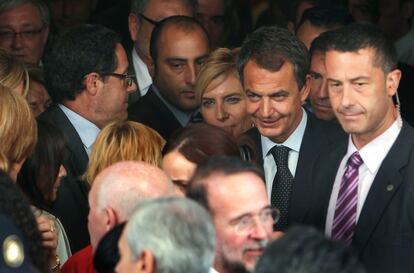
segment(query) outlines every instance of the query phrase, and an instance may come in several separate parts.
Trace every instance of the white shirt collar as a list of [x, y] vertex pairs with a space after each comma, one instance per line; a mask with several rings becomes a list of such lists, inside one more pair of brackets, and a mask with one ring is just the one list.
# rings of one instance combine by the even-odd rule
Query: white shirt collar
[[59, 106], [64, 113], [68, 118], [74, 127], [80, 137], [83, 144], [89, 156], [92, 147], [100, 130], [96, 125], [70, 109], [60, 103]]
[[144, 96], [147, 92], [149, 88], [152, 83], [152, 79], [149, 73], [148, 68], [146, 65], [138, 55], [133, 47], [132, 52], [132, 58], [139, 89], [140, 91], [141, 96]]
[[[387, 130], [380, 135], [364, 146], [358, 151], [364, 163], [368, 169], [372, 173], [376, 173], [381, 165], [382, 161], [388, 153], [395, 141], [399, 134], [401, 130], [396, 120]], [[353, 143], [351, 135], [349, 137], [348, 148], [346, 158], [349, 158], [357, 149]]]
[[264, 136], [261, 136], [262, 150], [263, 159], [267, 156], [270, 150], [271, 149], [276, 145], [282, 145], [287, 147], [294, 151], [299, 152], [301, 145], [301, 144], [306, 127], [307, 123], [307, 115], [306, 111], [302, 108], [302, 117], [300, 122], [296, 129], [293, 132], [284, 143], [276, 143]]

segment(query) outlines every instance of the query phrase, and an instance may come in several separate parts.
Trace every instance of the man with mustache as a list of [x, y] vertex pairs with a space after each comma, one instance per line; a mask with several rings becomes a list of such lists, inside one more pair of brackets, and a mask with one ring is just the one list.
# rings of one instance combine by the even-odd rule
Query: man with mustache
[[261, 170], [253, 164], [236, 158], [221, 156], [213, 156], [206, 163], [199, 166], [191, 182], [186, 196], [202, 204], [211, 213], [216, 232], [216, 249], [212, 272], [227, 273], [238, 273], [253, 272], [257, 261], [272, 235], [272, 228], [278, 217], [278, 211], [271, 208], [268, 200]]
[[167, 140], [172, 132], [187, 125], [198, 109], [199, 105], [195, 98], [194, 89], [194, 85], [199, 69], [206, 59], [209, 53], [210, 45], [208, 34], [198, 21], [190, 17], [182, 16], [172, 16], [161, 21], [156, 25], [152, 33], [150, 44], [150, 50], [151, 60], [149, 66], [149, 71], [153, 79], [153, 83], [145, 96], [144, 96], [130, 106], [128, 110], [130, 120], [138, 121], [154, 129]]
[[267, 193], [273, 207], [280, 209], [281, 215], [280, 221], [275, 228], [282, 231], [291, 225], [303, 222], [311, 200], [309, 192], [311, 188], [309, 178], [312, 174], [314, 161], [322, 151], [329, 150], [332, 144], [344, 135], [338, 125], [316, 119], [313, 114], [305, 111], [302, 106], [308, 95], [310, 86], [309, 65], [309, 56], [307, 48], [292, 34], [288, 30], [276, 27], [263, 27], [248, 36], [242, 46], [238, 62], [238, 69], [247, 99], [246, 103], [247, 111], [252, 117], [255, 127], [246, 133], [255, 141], [258, 162], [264, 169]]
[[413, 205], [414, 195], [414, 129], [402, 119], [393, 102], [402, 75], [397, 66], [397, 55], [394, 46], [384, 33], [372, 25], [354, 24], [343, 28], [322, 34], [325, 38], [324, 50], [329, 95], [334, 113], [344, 130], [349, 134], [348, 141], [341, 142], [315, 166], [316, 173], [313, 178], [314, 192], [310, 218], [330, 237], [352, 246], [369, 272], [381, 273], [390, 272], [412, 272], [414, 265], [413, 261], [414, 245], [414, 209]]

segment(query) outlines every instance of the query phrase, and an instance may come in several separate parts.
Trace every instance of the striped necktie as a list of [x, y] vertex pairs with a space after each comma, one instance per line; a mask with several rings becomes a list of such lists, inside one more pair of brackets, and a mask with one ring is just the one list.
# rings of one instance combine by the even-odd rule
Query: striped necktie
[[358, 152], [354, 152], [348, 160], [344, 174], [341, 182], [335, 209], [335, 211], [332, 229], [332, 239], [344, 241], [348, 246], [351, 244], [356, 225], [357, 205], [359, 173], [358, 169], [361, 165], [364, 162]]

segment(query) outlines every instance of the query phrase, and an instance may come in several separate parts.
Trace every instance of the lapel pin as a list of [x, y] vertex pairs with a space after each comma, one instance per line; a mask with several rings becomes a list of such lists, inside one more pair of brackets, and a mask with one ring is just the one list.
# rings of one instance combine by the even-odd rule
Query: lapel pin
[[386, 189], [388, 189], [386, 190], [390, 192], [393, 191], [394, 187], [394, 185], [390, 184], [388, 185], [387, 185]]

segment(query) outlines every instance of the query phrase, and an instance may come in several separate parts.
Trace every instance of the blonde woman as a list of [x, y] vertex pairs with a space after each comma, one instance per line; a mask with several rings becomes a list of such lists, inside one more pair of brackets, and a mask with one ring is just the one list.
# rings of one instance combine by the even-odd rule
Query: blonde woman
[[25, 64], [17, 59], [12, 55], [1, 49], [0, 50], [0, 84], [5, 86], [16, 92], [26, 98], [29, 88], [29, 76]]
[[117, 162], [131, 160], [142, 161], [161, 167], [162, 156], [161, 151], [166, 141], [154, 130], [142, 124], [131, 121], [115, 121], [104, 127], [98, 136], [94, 144], [89, 161], [86, 172], [83, 178], [90, 186], [98, 173], [107, 167]]
[[247, 130], [252, 126], [252, 122], [247, 112], [244, 93], [237, 70], [236, 61], [240, 49], [219, 48], [212, 52], [200, 71], [195, 85], [196, 99], [200, 102], [201, 108], [201, 112], [205, 122], [211, 125], [222, 128], [231, 133], [236, 137]]
[[2, 169], [5, 172], [15, 181], [16, 181], [17, 174], [26, 158], [33, 150], [37, 140], [37, 128], [35, 119], [28, 104], [24, 98], [11, 90], [10, 88], [0, 85], [0, 154], [3, 154], [0, 158]]

